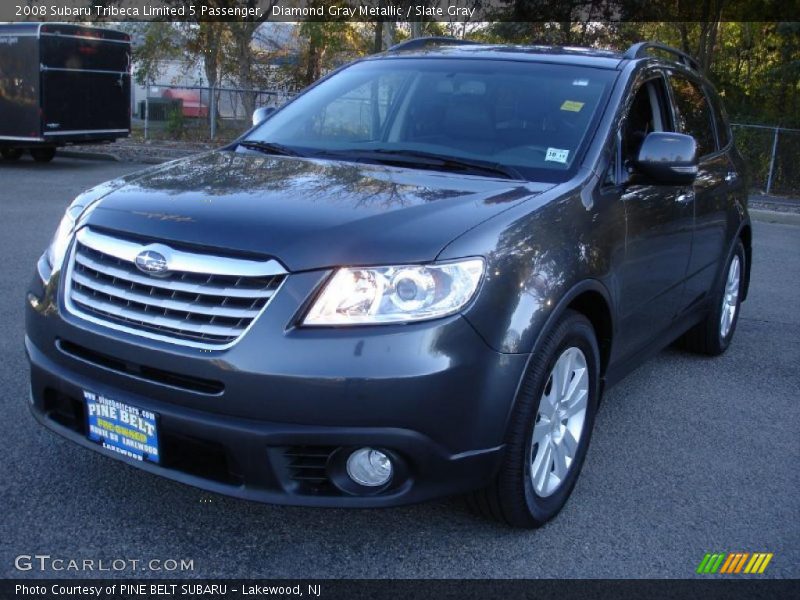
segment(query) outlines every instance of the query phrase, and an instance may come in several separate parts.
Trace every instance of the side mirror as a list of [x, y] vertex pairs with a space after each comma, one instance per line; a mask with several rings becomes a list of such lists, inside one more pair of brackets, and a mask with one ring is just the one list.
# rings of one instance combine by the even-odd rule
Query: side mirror
[[652, 132], [646, 136], [639, 151], [638, 156], [634, 164], [635, 169], [648, 178], [660, 184], [683, 185], [692, 183], [698, 174], [697, 159], [697, 145], [695, 139], [691, 136], [683, 134], [667, 132]]
[[261, 107], [256, 109], [253, 113], [252, 118], [252, 125], [255, 126], [261, 123], [267, 119], [270, 115], [276, 111], [276, 107]]

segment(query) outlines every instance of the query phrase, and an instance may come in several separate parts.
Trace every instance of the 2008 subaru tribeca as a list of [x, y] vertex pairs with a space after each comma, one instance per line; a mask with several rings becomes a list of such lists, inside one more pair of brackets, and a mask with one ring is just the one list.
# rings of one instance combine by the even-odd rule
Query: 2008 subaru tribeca
[[679, 337], [687, 348], [716, 356], [730, 345], [749, 280], [751, 236], [743, 168], [720, 99], [689, 57], [659, 44], [639, 43], [623, 53], [579, 49], [482, 45], [417, 39], [332, 73], [225, 148], [152, 168], [95, 187], [73, 200], [38, 268], [27, 295], [27, 352], [31, 363], [31, 411], [43, 425], [86, 447], [160, 475], [220, 493], [266, 502], [320, 506], [383, 507], [467, 491], [477, 510], [515, 526], [536, 527], [554, 516], [566, 502], [584, 461], [601, 394], [642, 360]]

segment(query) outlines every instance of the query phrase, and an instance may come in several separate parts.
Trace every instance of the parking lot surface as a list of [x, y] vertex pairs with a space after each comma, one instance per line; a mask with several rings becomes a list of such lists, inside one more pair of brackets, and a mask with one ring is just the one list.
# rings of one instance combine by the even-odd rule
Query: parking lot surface
[[582, 577], [691, 577], [706, 552], [774, 552], [765, 576], [800, 578], [800, 374], [800, 226], [754, 223], [753, 281], [731, 349], [720, 359], [703, 358], [672, 349], [664, 350], [608, 393], [599, 414], [587, 461], [571, 500], [558, 518], [538, 531], [517, 531], [473, 517], [456, 498], [396, 509], [354, 511], [267, 506], [221, 497], [147, 474], [69, 443], [40, 427], [28, 413], [23, 311], [24, 294], [35, 264], [69, 201], [84, 188], [143, 167], [133, 164], [57, 158], [50, 164], [0, 162], [0, 255], [3, 261], [0, 282], [0, 369], [2, 418], [0, 422], [0, 577], [169, 576], [164, 571], [76, 572], [18, 572], [13, 565], [16, 556], [42, 554], [64, 559], [193, 560], [194, 570], [180, 575], [198, 577], [323, 578], [445, 577], [490, 578]]

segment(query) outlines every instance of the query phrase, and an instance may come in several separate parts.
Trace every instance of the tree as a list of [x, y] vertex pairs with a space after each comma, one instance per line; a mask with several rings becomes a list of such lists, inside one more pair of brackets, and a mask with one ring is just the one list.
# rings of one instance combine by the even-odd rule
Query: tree
[[181, 57], [183, 42], [178, 31], [171, 23], [159, 22], [152, 22], [148, 23], [136, 23], [126, 24], [125, 28], [128, 33], [139, 40], [133, 51], [133, 59], [137, 65], [136, 71], [133, 75], [137, 83], [145, 86], [157, 81], [162, 73], [162, 65], [164, 61]]
[[299, 36], [305, 40], [305, 45], [296, 79], [298, 84], [303, 87], [309, 85], [321, 77], [326, 71], [347, 59], [352, 59], [367, 52], [367, 41], [364, 35], [364, 28], [359, 24], [347, 21], [304, 21], [299, 28]]
[[[720, 20], [703, 23], [650, 23], [626, 24], [624, 35], [617, 38], [618, 45], [641, 39], [652, 39], [680, 48], [694, 57], [723, 97], [728, 111], [736, 121], [769, 124], [780, 124], [790, 127], [800, 127], [800, 25], [796, 23], [754, 22], [729, 22]], [[717, 13], [712, 13], [712, 18], [716, 18]]]
[[186, 50], [189, 56], [202, 63], [204, 73], [208, 86], [212, 88], [217, 87], [223, 74], [223, 51], [228, 33], [224, 23], [212, 22], [200, 22], [183, 25]]
[[[228, 58], [228, 65], [235, 65], [229, 74], [234, 79], [236, 86], [245, 90], [253, 90], [253, 75], [254, 59], [253, 38], [260, 26], [270, 18], [273, 6], [277, 4], [278, 0], [271, 0], [265, 4], [256, 0], [205, 0], [208, 6], [225, 8], [235, 6], [241, 6], [252, 10], [258, 6], [262, 7], [261, 16], [253, 17], [248, 16], [225, 22], [213, 23], [216, 27], [207, 29], [208, 34], [215, 37], [219, 46], [217, 59], [224, 55]], [[246, 114], [251, 114], [255, 110], [256, 93], [247, 91], [242, 94], [242, 100]], [[171, 0], [182, 4], [184, 0]]]
[[[212, 8], [245, 7], [251, 9], [261, 6], [261, 17], [245, 17], [223, 22], [201, 21], [198, 13], [197, 20], [181, 23], [183, 38], [177, 42], [177, 46], [185, 51], [193, 59], [203, 61], [204, 73], [210, 86], [214, 87], [227, 75], [233, 80], [236, 86], [248, 90], [253, 89], [254, 72], [254, 58], [253, 39], [260, 26], [270, 18], [273, 7], [279, 0], [271, 0], [265, 4], [256, 0], [205, 0], [205, 5]], [[255, 108], [255, 93], [246, 92], [241, 96], [246, 111], [249, 115]], [[168, 31], [172, 25], [168, 23], [150, 23], [148, 29], [155, 31]], [[185, 0], [163, 0], [166, 4], [183, 5]], [[154, 41], [152, 48], [156, 52], [159, 46]]]

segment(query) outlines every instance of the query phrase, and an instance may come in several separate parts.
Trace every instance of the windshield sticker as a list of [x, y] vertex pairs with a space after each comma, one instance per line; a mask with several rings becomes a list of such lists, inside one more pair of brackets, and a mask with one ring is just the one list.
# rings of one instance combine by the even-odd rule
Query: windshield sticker
[[560, 108], [563, 111], [580, 112], [585, 103], [576, 101], [569, 100], [565, 100]]
[[569, 150], [549, 147], [548, 146], [546, 154], [545, 161], [551, 161], [560, 163], [565, 164], [567, 161]]
[[590, 80], [586, 79], [574, 79], [572, 83], [573, 86], [577, 86], [584, 87], [588, 86]]

